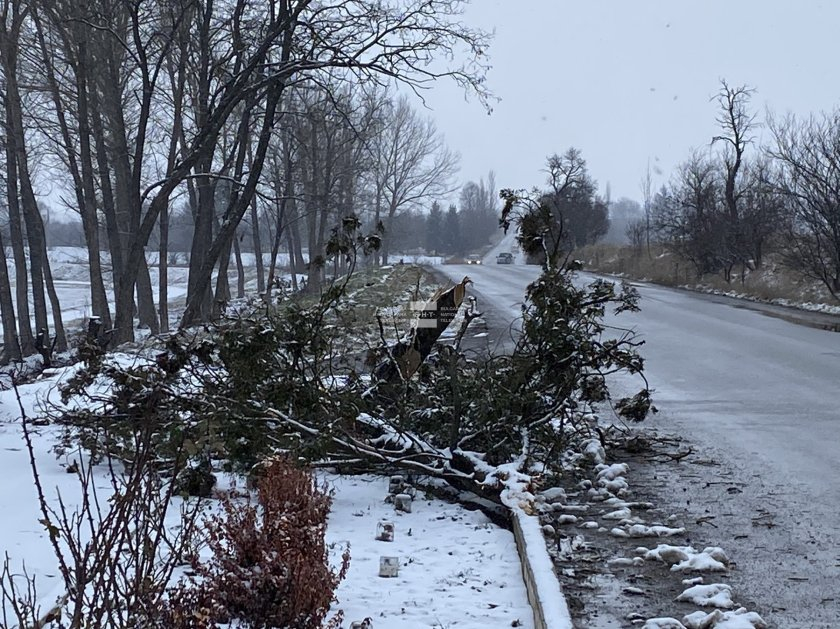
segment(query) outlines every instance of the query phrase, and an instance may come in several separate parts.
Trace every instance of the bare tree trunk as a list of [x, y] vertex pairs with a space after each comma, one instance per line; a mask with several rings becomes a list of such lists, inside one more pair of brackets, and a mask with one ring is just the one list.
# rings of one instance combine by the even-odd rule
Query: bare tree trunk
[[[236, 225], [224, 244], [221, 255], [218, 261], [218, 272], [212, 312], [212, 317], [217, 318], [223, 314], [224, 308], [231, 298], [229, 274], [230, 260], [238, 226]], [[249, 141], [248, 122], [250, 118], [250, 108], [246, 106], [240, 121], [238, 134], [234, 141], [222, 171], [226, 175], [232, 160], [234, 164], [233, 178], [239, 181], [243, 173], [247, 148]], [[227, 216], [228, 210], [235, 201], [236, 192], [231, 182], [226, 180], [219, 180], [216, 187], [216, 197], [217, 215], [221, 214], [223, 219]], [[221, 233], [222, 227], [216, 217], [216, 231]]]
[[109, 165], [97, 93], [95, 89], [90, 89], [91, 124], [96, 146], [96, 157], [102, 200], [102, 208], [105, 219], [106, 232], [108, 237], [108, 248], [111, 260], [113, 294], [117, 295], [119, 291], [120, 272], [123, 267], [123, 252], [115, 205]]
[[[375, 195], [375, 201], [374, 224], [375, 228], [379, 226], [381, 222], [382, 206], [382, 192], [381, 185], [377, 182], [377, 189]], [[379, 266], [381, 262], [384, 266], [385, 261], [380, 262], [380, 257], [384, 248], [385, 240], [384, 238], [380, 250], [374, 252], [374, 266]], [[386, 232], [385, 239], [388, 236]]]
[[[100, 255], [99, 222], [97, 218], [96, 199], [92, 154], [91, 149], [89, 116], [87, 96], [87, 78], [85, 74], [87, 59], [84, 47], [80, 45], [80, 55], [85, 54], [79, 61], [78, 94], [78, 103], [80, 154], [82, 165], [81, 181], [84, 193], [80, 195], [80, 207], [89, 259], [89, 275], [91, 283], [91, 299], [93, 314], [100, 318], [105, 329], [110, 329], [112, 324], [110, 311], [103, 281]], [[68, 149], [72, 146], [68, 142]]]
[[391, 233], [393, 228], [394, 218], [397, 208], [392, 202], [388, 209], [388, 214], [384, 222], [385, 236], [382, 241], [381, 250], [381, 260], [383, 266], [388, 264], [388, 258], [390, 253]]
[[[212, 243], [213, 236], [212, 230], [215, 213], [215, 186], [209, 175], [212, 171], [213, 154], [211, 150], [196, 162], [195, 173], [200, 176], [196, 178], [195, 184], [197, 195], [196, 213], [194, 217], [194, 232], [190, 254], [187, 301], [192, 302], [198, 320], [208, 320], [212, 313], [212, 295], [210, 282], [202, 285], [201, 270], [206, 262], [206, 255]], [[210, 34], [212, 15], [211, 3], [207, 3], [197, 25], [198, 66], [196, 70], [196, 79], [197, 87], [195, 96], [196, 110], [194, 115], [198, 128], [204, 125], [209, 115], [208, 111], [211, 79]]]
[[159, 323], [153, 297], [153, 291], [148, 264], [144, 255], [138, 270], [136, 286], [137, 290], [137, 302], [139, 323], [141, 327], [148, 328], [152, 334], [158, 334], [160, 331]]
[[302, 272], [304, 267], [300, 229], [300, 219], [297, 202], [295, 198], [296, 191], [294, 175], [294, 166], [292, 154], [291, 138], [287, 135], [284, 141], [284, 195], [283, 216], [286, 226], [289, 260], [289, 265], [293, 290], [299, 290], [298, 279], [298, 274]]
[[91, 291], [92, 314], [100, 319], [105, 330], [111, 328], [111, 318], [102, 275], [94, 177], [91, 153], [87, 79], [88, 63], [87, 48], [83, 37], [75, 36], [78, 43], [78, 57], [74, 66], [77, 83], [78, 149], [81, 171], [77, 159], [77, 146], [73, 141], [65, 112], [65, 106], [56, 77], [49, 48], [46, 43], [38, 14], [33, 12], [33, 20], [50, 91], [61, 133], [68, 167], [74, 182], [74, 190], [82, 221], [89, 262], [88, 268]]
[[[21, 204], [26, 225], [27, 239], [29, 250], [30, 272], [33, 300], [36, 329], [40, 331], [49, 330], [44, 279], [46, 275], [45, 267], [49, 264], [46, 255], [46, 247], [42, 222], [31, 188], [26, 192], [25, 178], [28, 183], [28, 173], [24, 176], [24, 170], [21, 166], [21, 159], [26, 159], [18, 147], [18, 172], [21, 189]], [[60, 319], [60, 311], [57, 315]]]
[[289, 265], [292, 287], [295, 291], [299, 290], [298, 280], [298, 276], [303, 268], [300, 235], [295, 223], [290, 222], [287, 232], [287, 244], [289, 256]]
[[158, 302], [160, 325], [160, 332], [169, 332], [168, 293], [168, 257], [169, 253], [168, 249], [169, 229], [169, 209], [168, 206], [161, 209], [159, 221], [160, 240], [159, 247], [159, 271]]
[[[40, 219], [29, 176], [20, 97], [17, 80], [17, 60], [20, 23], [19, 6], [14, 3], [12, 23], [10, 29], [5, 20], [0, 20], [0, 55], [6, 82], [5, 101], [7, 156], [16, 168], [16, 177], [12, 178], [10, 171], [6, 176], [12, 180], [7, 189], [13, 191], [15, 206], [19, 201], [26, 227], [26, 237], [29, 248], [29, 263], [36, 330], [49, 330], [44, 283], [44, 265], [46, 261], [43, 256], [45, 249], [43, 226]], [[6, 169], [11, 170], [9, 162]], [[12, 199], [10, 198], [10, 215]]]
[[212, 242], [212, 228], [215, 208], [214, 197], [215, 185], [209, 175], [212, 167], [212, 155], [210, 159], [203, 159], [197, 167], [197, 173], [203, 173], [196, 180], [197, 203], [192, 244], [191, 243], [188, 283], [188, 297], [197, 301], [198, 317], [203, 320], [207, 319], [211, 316], [212, 302], [212, 294], [208, 283], [201, 293], [197, 294], [200, 270], [206, 258], [206, 254]]
[[13, 143], [8, 140], [9, 134], [8, 125], [5, 125], [6, 139], [5, 145], [6, 163], [6, 189], [11, 241], [15, 266], [18, 335], [23, 355], [28, 355], [35, 351], [35, 342], [32, 330], [32, 324], [29, 306], [27, 270], [28, 266], [24, 243], [24, 237], [20, 212], [17, 188], [17, 171]]
[[[252, 197], [255, 192], [265, 159], [275, 121], [276, 110], [284, 87], [283, 83], [275, 83], [268, 88], [264, 102], [264, 114], [252, 166], [244, 186], [237, 193], [229, 204], [222, 221], [221, 228], [207, 254], [205, 262], [198, 275], [195, 289], [200, 293], [210, 288], [212, 267], [229, 244], [229, 239], [233, 237], [234, 231], [247, 211]], [[181, 323], [181, 327], [190, 326], [198, 320], [198, 302], [189, 299]], [[284, 56], [288, 56], [288, 50], [284, 50]]]
[[237, 298], [241, 299], [245, 297], [245, 271], [242, 259], [240, 241], [235, 234], [233, 239], [235, 260], [237, 269]]
[[[251, 232], [257, 279], [257, 288], [258, 294], [262, 294], [265, 290], [265, 271], [262, 256], [262, 249], [260, 228], [259, 221], [259, 214], [258, 201], [256, 195], [251, 199], [250, 210]], [[249, 170], [253, 165], [253, 145], [248, 141], [248, 160]]]
[[[267, 284], [265, 291], [265, 299], [266, 303], [270, 303], [271, 299], [271, 295], [275, 282], [275, 276], [277, 268], [277, 260], [284, 230], [286, 226], [285, 221], [286, 207], [289, 201], [287, 194], [288, 189], [284, 190], [284, 186], [281, 184], [279, 170], [275, 168], [273, 173], [274, 191], [276, 199], [275, 202], [275, 231], [272, 246], [270, 263]], [[291, 178], [290, 165], [290, 160], [284, 160], [286, 173], [285, 182], [288, 187]], [[290, 248], [290, 262], [292, 253]]]
[[[44, 239], [43, 244], [43, 257], [45, 261], [43, 268], [47, 292], [53, 314], [53, 322], [55, 334], [54, 339], [55, 349], [61, 352], [66, 351], [68, 347], [59, 301], [55, 288], [47, 255], [46, 241]], [[40, 221], [40, 214], [38, 218]]]
[[218, 318], [223, 312], [224, 306], [229, 302], [231, 297], [228, 274], [231, 251], [231, 243], [229, 239], [224, 247], [218, 261], [218, 273], [216, 281], [216, 286], [212, 311], [212, 318]]
[[277, 266], [277, 261], [283, 230], [283, 209], [278, 209], [276, 216], [276, 221], [275, 234], [272, 245], [268, 275], [266, 288], [264, 292], [264, 299], [266, 303], [270, 303], [271, 299], [271, 295], [275, 282], [275, 277]]
[[308, 250], [307, 269], [307, 289], [313, 291], [318, 287], [320, 274], [317, 264], [319, 262], [318, 258], [317, 239], [317, 222], [318, 214], [315, 210], [311, 201], [312, 196], [307, 194], [306, 213]]
[[0, 354], [0, 364], [21, 359], [21, 350], [16, 333], [16, 323], [5, 249], [1, 232], [0, 235], [0, 318], [3, 328], [3, 350]]
[[[115, 288], [114, 342], [119, 343], [134, 340], [135, 294], [137, 299], [137, 313], [141, 324], [154, 331], [159, 329], [144, 250], [145, 243], [135, 243], [137, 223], [141, 209], [131, 158], [134, 153], [129, 147], [129, 135], [123, 105], [124, 83], [120, 81], [120, 63], [121, 53], [111, 48], [117, 44], [102, 36], [99, 40], [100, 47], [98, 51], [104, 59], [99, 88], [104, 127], [108, 129], [106, 146], [114, 178], [114, 207], [121, 261], [120, 266], [115, 266], [119, 274], [119, 279]], [[133, 249], [135, 253], [133, 266], [128, 252]]]
[[259, 294], [265, 292], [265, 271], [264, 267], [260, 228], [258, 213], [258, 204], [255, 196], [251, 202], [251, 214], [252, 240], [255, 259], [255, 263], [257, 279], [257, 288]]

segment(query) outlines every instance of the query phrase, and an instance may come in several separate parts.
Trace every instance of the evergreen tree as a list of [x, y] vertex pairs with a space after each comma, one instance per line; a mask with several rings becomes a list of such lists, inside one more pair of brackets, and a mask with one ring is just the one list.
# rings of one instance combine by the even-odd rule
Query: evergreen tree
[[461, 233], [461, 223], [459, 214], [455, 205], [450, 205], [443, 222], [442, 247], [443, 252], [451, 255], [464, 253], [464, 248]]
[[430, 212], [426, 219], [425, 238], [425, 248], [429, 254], [437, 253], [443, 250], [443, 241], [444, 215], [439, 203], [436, 200], [432, 205]]
[[465, 250], [479, 249], [487, 245], [498, 229], [498, 212], [494, 189], [495, 185], [495, 177], [491, 170], [488, 180], [488, 184], [481, 178], [478, 183], [472, 181], [468, 182], [462, 187], [459, 200], [460, 212], [460, 222]]

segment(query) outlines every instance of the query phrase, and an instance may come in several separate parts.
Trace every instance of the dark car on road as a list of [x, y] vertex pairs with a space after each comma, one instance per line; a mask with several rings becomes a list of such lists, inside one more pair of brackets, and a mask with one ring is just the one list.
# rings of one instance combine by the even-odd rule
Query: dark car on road
[[513, 264], [514, 260], [513, 254], [508, 252], [504, 252], [497, 255], [496, 262], [498, 264]]

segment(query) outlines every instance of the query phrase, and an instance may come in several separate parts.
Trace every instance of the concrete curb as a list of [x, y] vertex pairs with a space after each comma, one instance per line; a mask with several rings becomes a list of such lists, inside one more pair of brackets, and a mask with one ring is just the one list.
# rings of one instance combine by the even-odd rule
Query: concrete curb
[[533, 610], [535, 629], [573, 629], [570, 613], [559, 581], [554, 571], [553, 563], [548, 553], [537, 516], [530, 516], [518, 507], [511, 507], [510, 511], [513, 530], [529, 601]]

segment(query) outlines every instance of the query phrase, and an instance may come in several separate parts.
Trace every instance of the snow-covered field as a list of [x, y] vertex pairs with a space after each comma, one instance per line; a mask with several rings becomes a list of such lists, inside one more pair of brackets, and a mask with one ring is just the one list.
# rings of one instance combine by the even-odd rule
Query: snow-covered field
[[[57, 247], [49, 250], [49, 255], [55, 288], [61, 307], [62, 317], [66, 326], [74, 322], [83, 321], [91, 315], [91, 304], [88, 259], [86, 250], [74, 247]], [[168, 272], [168, 293], [170, 302], [177, 303], [185, 297], [186, 293], [188, 270], [186, 266], [170, 266]], [[147, 257], [153, 292], [156, 299], [159, 283], [159, 270], [156, 264], [158, 258], [157, 254], [148, 253]], [[103, 263], [106, 269], [103, 276], [108, 299], [113, 308], [114, 296], [110, 280], [109, 257], [103, 252]], [[16, 303], [13, 260], [7, 254], [7, 261], [12, 282], [12, 299]], [[53, 322], [51, 310], [48, 305], [48, 318], [51, 326]], [[33, 307], [30, 288], [30, 313]], [[0, 333], [2, 333], [2, 324], [0, 324]]]
[[[70, 247], [56, 247], [50, 249], [49, 256], [56, 290], [65, 324], [84, 320], [91, 315], [91, 303], [87, 252], [84, 248]], [[171, 304], [182, 303], [187, 291], [188, 270], [186, 253], [173, 253], [170, 257], [170, 264], [168, 268], [168, 296]], [[428, 265], [442, 264], [443, 258], [438, 256], [408, 255], [396, 253], [391, 256], [391, 261]], [[256, 260], [255, 254], [244, 252], [242, 258], [246, 273], [246, 290], [254, 292], [256, 288], [255, 270]], [[159, 283], [158, 252], [146, 253], [154, 296], [157, 300]], [[103, 252], [104, 277], [107, 295], [112, 308], [114, 300], [109, 270], [110, 258], [107, 252]], [[289, 264], [289, 254], [281, 252], [278, 256], [278, 265], [281, 269]], [[235, 287], [236, 277], [235, 261], [232, 256], [229, 272], [231, 285]], [[11, 278], [14, 279], [14, 263], [9, 249], [6, 256]], [[270, 254], [263, 254], [263, 260], [266, 267], [270, 262]], [[12, 299], [16, 301], [14, 286], [12, 281]], [[49, 320], [52, 325], [52, 316], [50, 311]], [[2, 335], [2, 323], [0, 323], [0, 335]]]

